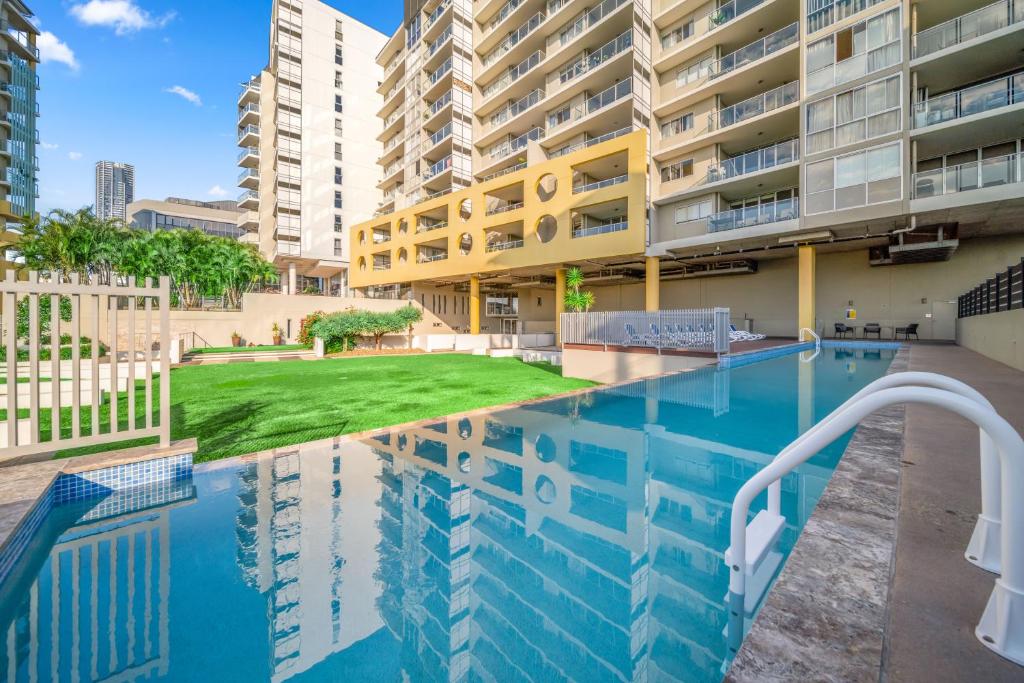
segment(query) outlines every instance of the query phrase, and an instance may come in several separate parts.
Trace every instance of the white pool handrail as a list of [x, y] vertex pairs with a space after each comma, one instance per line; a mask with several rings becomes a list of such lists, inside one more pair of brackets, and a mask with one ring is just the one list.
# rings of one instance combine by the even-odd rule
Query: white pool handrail
[[[895, 404], [918, 403], [947, 409], [973, 422], [990, 437], [996, 446], [1002, 468], [1001, 491], [1005, 507], [1000, 535], [1002, 570], [975, 632], [985, 646], [1015, 663], [1024, 665], [1024, 501], [1020, 497], [1024, 487], [1024, 441], [1008, 422], [994, 411], [975, 400], [947, 390], [916, 386], [901, 386], [874, 391], [843, 407], [840, 411], [808, 432], [806, 437], [797, 440], [743, 485], [735, 497], [731, 513], [731, 544], [729, 549], [730, 605], [741, 604], [746, 591], [747, 519], [752, 501], [763, 491], [838, 439], [872, 413]], [[735, 607], [730, 607], [730, 616], [736, 618]]]
[[808, 332], [815, 342], [816, 349], [821, 349], [821, 339], [819, 335], [813, 330], [809, 328], [805, 327], [800, 329], [798, 337], [799, 341], [804, 342], [804, 332]]
[[[973, 534], [965, 552], [966, 560], [992, 573], [1000, 573], [1000, 546], [999, 541], [1001, 513], [1001, 483], [1000, 460], [994, 443], [984, 430], [979, 430], [980, 469], [981, 473], [981, 510]], [[780, 453], [779, 457], [812, 435], [817, 430], [862, 398], [878, 391], [901, 386], [919, 386], [945, 390], [962, 396], [977, 403], [983, 407], [994, 411], [992, 404], [979, 392], [972, 387], [956, 379], [936, 373], [909, 371], [890, 374], [880, 378], [867, 385], [809, 430], [800, 436]], [[768, 488], [768, 511], [774, 515], [781, 515], [781, 482], [775, 482]]]

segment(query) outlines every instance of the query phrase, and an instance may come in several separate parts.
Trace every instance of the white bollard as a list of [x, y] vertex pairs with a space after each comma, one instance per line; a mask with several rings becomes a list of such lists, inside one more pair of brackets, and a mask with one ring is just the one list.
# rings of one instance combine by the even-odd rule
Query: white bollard
[[316, 337], [314, 340], [314, 353], [317, 358], [325, 358], [325, 346], [323, 338]]

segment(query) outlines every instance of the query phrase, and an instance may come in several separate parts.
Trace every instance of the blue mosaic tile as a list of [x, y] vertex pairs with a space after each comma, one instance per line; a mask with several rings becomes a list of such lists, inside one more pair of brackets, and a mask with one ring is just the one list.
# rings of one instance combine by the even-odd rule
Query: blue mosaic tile
[[14, 532], [0, 553], [0, 584], [4, 581], [9, 574], [48, 514], [55, 505], [54, 487], [50, 486], [46, 491], [37, 501], [33, 508]]
[[755, 351], [737, 354], [723, 355], [719, 361], [719, 366], [725, 368], [734, 368], [769, 359], [787, 355], [801, 351], [816, 348], [812, 342], [801, 344], [793, 344]]
[[161, 482], [182, 479], [191, 477], [193, 466], [193, 454], [182, 454], [158, 459], [126, 464], [74, 474], [61, 474], [53, 486], [56, 505], [78, 501]]
[[823, 348], [840, 348], [863, 349], [898, 349], [902, 346], [902, 342], [894, 341], [851, 340], [835, 339], [837, 340], [822, 340], [821, 344]]

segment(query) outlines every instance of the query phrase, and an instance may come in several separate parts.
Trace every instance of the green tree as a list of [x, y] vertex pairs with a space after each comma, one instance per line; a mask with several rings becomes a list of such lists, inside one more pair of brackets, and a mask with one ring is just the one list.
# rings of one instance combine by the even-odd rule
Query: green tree
[[591, 291], [584, 291], [581, 289], [584, 284], [584, 276], [582, 270], [578, 267], [571, 267], [566, 274], [566, 290], [563, 302], [565, 308], [570, 311], [575, 312], [580, 312], [589, 311], [593, 306], [595, 302], [595, 294]]

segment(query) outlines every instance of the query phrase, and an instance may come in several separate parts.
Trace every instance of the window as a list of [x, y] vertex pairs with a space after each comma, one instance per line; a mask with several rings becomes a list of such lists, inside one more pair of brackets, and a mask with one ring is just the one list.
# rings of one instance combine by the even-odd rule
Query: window
[[341, 119], [336, 119], [334, 128], [336, 135], [341, 136], [343, 133], [343, 124]]
[[334, 249], [334, 256], [342, 256], [342, 239], [333, 239]]
[[336, 45], [335, 52], [335, 63], [339, 65], [343, 65], [343, 49], [341, 45]]
[[687, 39], [693, 35], [694, 31], [694, 21], [691, 16], [685, 22], [661, 35], [662, 48], [667, 49]]
[[567, 104], [566, 106], [549, 114], [549, 120], [548, 125], [552, 127], [560, 125], [569, 121], [571, 117], [571, 108]]
[[668, 138], [693, 128], [694, 124], [694, 118], [692, 113], [687, 113], [663, 124], [661, 128], [662, 136]]
[[845, 83], [894, 65], [901, 60], [901, 39], [900, 10], [898, 7], [849, 27], [808, 45], [807, 50], [807, 93], [814, 93]]
[[856, 143], [899, 131], [901, 127], [901, 75], [898, 74], [809, 104], [806, 110], [806, 146], [808, 153], [815, 153]]
[[714, 60], [709, 57], [687, 67], [681, 68], [676, 75], [676, 82], [677, 86], [681, 86], [708, 76], [711, 70], [711, 66]]
[[338, 94], [335, 96], [335, 100], [334, 107], [335, 111], [340, 113], [343, 112], [342, 95]]
[[709, 199], [689, 205], [675, 208], [675, 222], [678, 224], [701, 219], [706, 218], [712, 214], [712, 200]]
[[335, 36], [336, 40], [341, 41], [343, 40], [343, 25], [340, 20], [336, 20], [335, 32]]
[[342, 207], [342, 192], [338, 191], [334, 191], [334, 208], [341, 209]]
[[343, 87], [342, 72], [336, 70], [335, 74], [334, 87], [339, 89]]
[[662, 182], [666, 182], [693, 175], [693, 159], [686, 159], [674, 163], [662, 168], [661, 173]]
[[335, 214], [334, 217], [334, 231], [339, 233], [343, 231], [342, 222], [342, 216]]
[[342, 158], [342, 143], [335, 143], [335, 159], [341, 162]]
[[834, 211], [897, 200], [902, 197], [901, 160], [901, 144], [897, 142], [809, 164], [806, 171], [806, 212], [810, 214]]
[[341, 167], [335, 167], [334, 172], [334, 183], [340, 185], [343, 181], [343, 175]]

